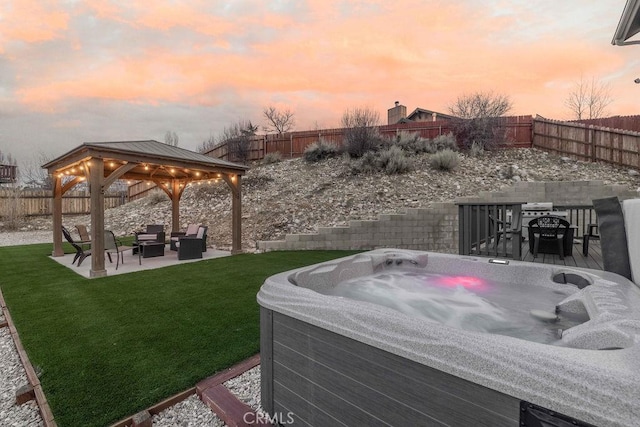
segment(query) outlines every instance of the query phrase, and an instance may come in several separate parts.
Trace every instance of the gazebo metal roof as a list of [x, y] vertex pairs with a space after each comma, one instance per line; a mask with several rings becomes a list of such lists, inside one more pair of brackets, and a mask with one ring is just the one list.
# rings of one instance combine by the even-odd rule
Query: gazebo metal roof
[[[232, 252], [236, 253], [241, 252], [241, 178], [249, 168], [244, 166], [152, 140], [144, 141], [87, 142], [42, 166], [52, 175], [54, 182], [53, 230], [54, 244], [53, 256], [62, 256], [62, 195], [84, 179], [88, 182], [91, 196], [92, 277], [107, 275], [104, 266], [104, 191], [114, 182], [119, 179], [126, 179], [152, 181], [169, 196], [172, 202], [172, 231], [179, 231], [179, 199], [189, 183], [202, 180], [222, 179], [230, 186], [232, 194]], [[94, 191], [97, 187], [101, 191]]]

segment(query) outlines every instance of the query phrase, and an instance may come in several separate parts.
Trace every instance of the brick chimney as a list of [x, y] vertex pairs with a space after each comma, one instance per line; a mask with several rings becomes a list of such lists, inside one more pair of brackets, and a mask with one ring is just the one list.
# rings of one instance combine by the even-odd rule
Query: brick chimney
[[395, 107], [388, 110], [388, 124], [395, 124], [407, 117], [407, 111], [406, 106], [401, 105], [399, 101], [395, 101]]

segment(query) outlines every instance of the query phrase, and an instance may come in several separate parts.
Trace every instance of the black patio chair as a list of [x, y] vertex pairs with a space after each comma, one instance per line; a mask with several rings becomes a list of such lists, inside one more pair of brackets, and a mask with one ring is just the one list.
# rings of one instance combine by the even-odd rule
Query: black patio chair
[[73, 265], [77, 259], [78, 263], [77, 266], [79, 267], [85, 258], [89, 257], [91, 254], [91, 250], [84, 250], [83, 246], [79, 244], [79, 242], [74, 241], [69, 231], [62, 225], [62, 231], [63, 235], [68, 242], [73, 246], [76, 251], [72, 264]]
[[534, 239], [533, 258], [536, 259], [540, 247], [540, 243], [543, 242], [555, 243], [558, 254], [563, 261], [564, 257], [564, 239], [568, 234], [570, 226], [570, 223], [562, 218], [551, 215], [546, 215], [532, 219], [529, 224], [530, 232]]
[[179, 240], [175, 244], [178, 254], [178, 260], [194, 259], [203, 258], [202, 253], [206, 251], [207, 227], [205, 226], [199, 226], [196, 236], [185, 236], [179, 237]]

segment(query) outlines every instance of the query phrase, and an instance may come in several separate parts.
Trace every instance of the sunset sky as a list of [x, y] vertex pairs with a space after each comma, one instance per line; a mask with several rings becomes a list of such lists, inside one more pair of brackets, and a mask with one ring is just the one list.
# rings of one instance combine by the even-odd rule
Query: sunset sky
[[575, 0], [469, 0], [447, 1], [419, 0], [377, 1], [299, 0], [250, 1], [174, 0], [3, 0], [0, 4], [0, 150], [23, 162], [32, 160], [40, 152], [52, 159], [86, 141], [157, 139], [163, 141], [166, 130], [178, 133], [181, 148], [192, 149], [233, 122], [245, 119], [264, 126], [262, 111], [267, 104], [294, 111], [297, 130], [337, 127], [346, 108], [367, 107], [378, 111], [385, 124], [387, 111], [398, 100], [410, 111], [418, 107], [444, 112], [459, 95], [480, 91], [493, 91], [511, 96], [514, 114], [536, 114], [555, 119], [572, 118], [564, 103], [569, 93], [582, 76], [610, 85], [613, 101], [607, 109], [610, 116], [640, 114], [640, 85], [632, 83], [640, 74], [640, 44], [622, 47], [610, 45], [626, 0], [593, 1]]

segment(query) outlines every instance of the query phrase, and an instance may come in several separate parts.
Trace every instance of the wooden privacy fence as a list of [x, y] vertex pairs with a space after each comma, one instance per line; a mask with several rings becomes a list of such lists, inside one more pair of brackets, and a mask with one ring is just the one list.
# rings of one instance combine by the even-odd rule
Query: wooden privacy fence
[[632, 168], [640, 168], [640, 133], [626, 130], [612, 129], [572, 122], [564, 122], [549, 120], [539, 116], [534, 120], [533, 131], [533, 146], [548, 151], [575, 158], [579, 160], [595, 162], [599, 161]]
[[[255, 161], [263, 159], [266, 154], [278, 152], [284, 158], [292, 158], [301, 157], [308, 146], [320, 139], [341, 146], [343, 142], [344, 128], [291, 132], [290, 133], [255, 136], [251, 138], [248, 156], [248, 161]], [[402, 132], [418, 133], [421, 137], [429, 139], [452, 132], [452, 122], [447, 120], [438, 121], [403, 123], [379, 126], [378, 130], [383, 137], [393, 137]], [[505, 130], [506, 140], [505, 147], [531, 147], [532, 133], [531, 135], [533, 116], [511, 116], [499, 118], [499, 126]], [[229, 150], [228, 144], [224, 142], [204, 153], [209, 156], [231, 161], [237, 161]]]
[[[17, 189], [0, 189], [0, 215], [4, 216], [6, 211], [18, 212], [21, 215], [29, 216], [46, 215], [52, 215], [53, 199], [52, 190], [28, 189], [21, 190]], [[83, 191], [71, 191], [66, 193], [62, 198], [62, 208], [63, 214], [86, 214], [90, 213], [90, 196]], [[105, 209], [119, 206], [127, 202], [128, 197], [124, 194], [105, 194]]]

